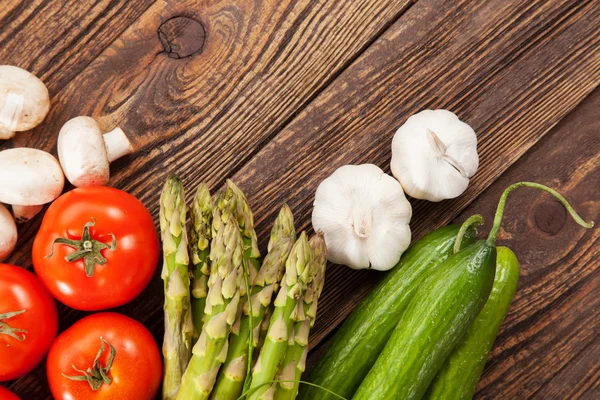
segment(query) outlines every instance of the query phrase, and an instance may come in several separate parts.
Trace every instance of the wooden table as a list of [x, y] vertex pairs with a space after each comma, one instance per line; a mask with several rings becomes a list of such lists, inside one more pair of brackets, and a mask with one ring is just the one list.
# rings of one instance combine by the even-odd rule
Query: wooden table
[[[111, 184], [139, 196], [157, 219], [159, 190], [168, 173], [176, 172], [184, 178], [189, 193], [203, 180], [215, 191], [230, 177], [246, 192], [253, 208], [262, 249], [276, 211], [284, 201], [292, 207], [299, 229], [309, 229], [313, 196], [318, 183], [338, 167], [350, 163], [373, 163], [389, 171], [391, 137], [408, 116], [424, 108], [448, 108], [473, 127], [479, 136], [480, 168], [466, 192], [457, 200], [434, 203], [413, 200], [414, 214], [411, 225], [416, 239], [432, 229], [479, 211], [489, 220], [502, 189], [514, 181], [532, 180], [552, 186], [567, 196], [586, 219], [600, 220], [600, 89], [593, 91], [600, 82], [600, 7], [597, 0], [562, 1], [520, 0], [466, 1], [410, 0], [177, 0], [5, 0], [0, 3], [0, 64], [12, 64], [28, 69], [47, 82], [52, 98], [52, 108], [43, 125], [0, 145], [0, 149], [27, 146], [55, 152], [57, 132], [68, 119], [80, 115], [94, 116], [106, 130], [120, 125], [131, 137], [138, 152], [114, 164]], [[511, 399], [600, 398], [600, 272], [599, 229], [586, 231], [567, 218], [564, 209], [545, 194], [524, 190], [512, 195], [499, 242], [514, 249], [523, 266], [519, 288], [476, 393], [478, 398]], [[311, 337], [312, 363], [334, 330], [383, 274], [330, 265], [317, 323]], [[148, 325], [158, 342], [162, 342], [162, 286], [158, 270], [154, 280], [138, 299], [118, 310]], [[43, 365], [32, 373], [7, 385], [25, 400], [50, 398]], [[29, 249], [42, 217], [20, 228], [19, 250], [8, 261], [32, 269]], [[86, 314], [60, 306], [61, 331]]]

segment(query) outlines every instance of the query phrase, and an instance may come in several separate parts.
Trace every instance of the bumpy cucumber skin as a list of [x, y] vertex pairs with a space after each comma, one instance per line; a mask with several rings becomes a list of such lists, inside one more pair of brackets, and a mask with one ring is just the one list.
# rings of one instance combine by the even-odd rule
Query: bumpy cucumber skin
[[507, 313], [517, 288], [519, 273], [519, 265], [516, 255], [509, 249], [505, 247], [497, 247], [496, 274], [492, 290], [487, 302], [475, 321], [469, 329], [461, 344], [453, 351], [436, 376], [425, 394], [424, 399], [433, 400], [467, 400], [472, 398], [492, 347], [503, 320]]
[[[450, 225], [431, 232], [416, 242], [405, 252], [400, 261], [359, 305], [343, 324], [317, 365], [311, 371], [308, 381], [324, 387], [346, 398], [350, 398], [354, 393], [377, 359], [418, 286], [445, 260], [451, 255], [460, 225]], [[299, 399], [310, 400], [336, 399], [337, 398], [317, 388], [301, 385]], [[463, 247], [473, 243], [475, 236], [475, 229], [470, 229], [463, 240]]]
[[363, 400], [420, 399], [446, 359], [462, 338], [483, 307], [491, 291], [494, 278], [496, 261], [496, 249], [486, 241], [479, 241], [453, 255], [440, 265], [418, 289], [376, 362], [354, 395], [353, 400]]

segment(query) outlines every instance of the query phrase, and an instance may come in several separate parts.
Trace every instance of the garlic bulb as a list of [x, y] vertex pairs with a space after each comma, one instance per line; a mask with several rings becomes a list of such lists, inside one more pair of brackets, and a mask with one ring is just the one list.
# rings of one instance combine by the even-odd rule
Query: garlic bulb
[[342, 166], [320, 184], [316, 192], [312, 221], [315, 232], [324, 232], [328, 253], [328, 260], [334, 263], [346, 265], [354, 269], [372, 268], [378, 270], [387, 270], [396, 265], [402, 254], [410, 244], [411, 232], [408, 224], [411, 218], [412, 209], [399, 183], [392, 177], [386, 174], [377, 166], [371, 164]]
[[465, 191], [471, 178], [477, 170], [479, 162], [477, 151], [477, 138], [473, 129], [448, 110], [425, 110], [410, 117], [397, 131], [393, 139], [391, 169], [393, 174], [400, 182], [405, 192], [414, 198], [435, 201], [439, 201], [457, 197]]

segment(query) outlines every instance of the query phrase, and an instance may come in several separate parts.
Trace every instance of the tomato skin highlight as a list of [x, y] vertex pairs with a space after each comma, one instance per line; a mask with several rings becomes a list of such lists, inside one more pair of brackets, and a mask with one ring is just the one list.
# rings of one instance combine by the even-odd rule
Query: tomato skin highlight
[[17, 332], [17, 336], [26, 338], [21, 341], [6, 334], [0, 334], [0, 381], [6, 381], [18, 378], [28, 373], [40, 364], [57, 334], [58, 326], [58, 315], [55, 301], [50, 295], [34, 274], [21, 267], [7, 264], [0, 264], [0, 314], [25, 310], [27, 310], [23, 313], [2, 321], [14, 329], [23, 329], [28, 332]]
[[0, 400], [21, 400], [18, 396], [6, 388], [0, 385]]
[[[119, 313], [105, 312], [84, 317], [61, 334], [54, 342], [49, 352], [47, 362], [47, 376], [51, 391], [56, 400], [110, 400], [114, 399], [145, 400], [154, 399], [160, 386], [162, 375], [162, 359], [157, 345], [151, 334], [140, 322]], [[73, 365], [79, 369], [84, 370], [91, 367], [101, 345], [101, 337], [115, 348], [116, 354], [111, 368], [107, 375], [112, 380], [111, 384], [103, 384], [95, 392], [86, 381], [78, 381], [67, 378], [62, 375], [76, 376], [82, 374], [73, 369]], [[100, 365], [106, 366], [109, 351], [108, 346], [100, 358]]]
[[[33, 262], [37, 275], [53, 296], [66, 305], [79, 310], [94, 311], [116, 307], [128, 303], [140, 294], [150, 281], [156, 269], [159, 257], [159, 241], [152, 217], [144, 205], [135, 197], [123, 191], [114, 188], [98, 186], [94, 187], [77, 188], [59, 197], [47, 210], [33, 245]], [[60, 243], [53, 244], [57, 238], [80, 240], [82, 236], [84, 225], [95, 221], [95, 225], [90, 228], [91, 239], [110, 245], [112, 241], [112, 234], [116, 239], [116, 248], [100, 250], [100, 254], [107, 260], [105, 265], [95, 264], [93, 276], [87, 276], [83, 259], [70, 262], [64, 260], [66, 256], [77, 251], [72, 247]]]

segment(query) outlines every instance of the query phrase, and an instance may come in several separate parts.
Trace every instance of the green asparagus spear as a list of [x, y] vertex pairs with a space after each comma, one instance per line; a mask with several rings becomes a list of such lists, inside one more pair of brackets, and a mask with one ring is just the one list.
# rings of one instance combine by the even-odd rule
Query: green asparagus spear
[[308, 342], [310, 329], [314, 326], [319, 298], [323, 289], [327, 259], [327, 250], [324, 238], [321, 232], [311, 238], [309, 243], [314, 254], [314, 267], [316, 272], [313, 281], [308, 285], [304, 299], [304, 309], [306, 317], [304, 321], [296, 322], [289, 339], [289, 345], [278, 379], [282, 382], [278, 382], [274, 400], [294, 400], [297, 396], [299, 384], [302, 375], [305, 370], [306, 359], [308, 351]]
[[177, 400], [187, 400], [192, 399], [199, 400], [208, 399], [214, 385], [221, 364], [225, 361], [228, 350], [228, 337], [232, 326], [235, 321], [240, 297], [240, 285], [243, 279], [244, 270], [243, 251], [243, 244], [237, 221], [230, 215], [222, 214], [218, 208], [213, 213], [213, 237], [210, 256], [211, 266], [209, 281], [209, 290], [206, 302], [204, 324], [201, 334], [192, 351], [193, 355], [183, 377]]
[[242, 191], [230, 180], [227, 180], [225, 191], [217, 196], [216, 206], [220, 209], [223, 214], [231, 214], [236, 219], [241, 230], [244, 247], [244, 255], [248, 262], [248, 270], [249, 284], [251, 286], [260, 265], [260, 253], [257, 242], [257, 236], [254, 227], [254, 222], [253, 215], [246, 198]]
[[229, 350], [227, 359], [220, 371], [216, 385], [211, 395], [211, 399], [220, 400], [237, 399], [242, 393], [247, 372], [250, 334], [250, 328], [254, 331], [251, 345], [252, 349], [257, 346], [261, 323], [265, 315], [266, 310], [271, 303], [273, 294], [277, 287], [282, 277], [286, 261], [296, 238], [293, 216], [288, 206], [284, 205], [280, 212], [272, 230], [268, 248], [269, 252], [256, 276], [251, 292], [251, 314], [249, 304], [244, 304], [240, 322], [236, 333], [232, 332], [230, 336]]
[[160, 198], [160, 221], [164, 258], [164, 262], [161, 276], [164, 281], [165, 302], [164, 309], [165, 332], [163, 345], [164, 367], [163, 399], [175, 399], [181, 383], [181, 379], [190, 358], [191, 340], [193, 329], [190, 307], [190, 293], [189, 288], [190, 282], [188, 269], [189, 259], [187, 248], [188, 243], [185, 225], [186, 221], [186, 211], [184, 191], [182, 183], [177, 176], [170, 176], [167, 181]]
[[286, 269], [280, 289], [274, 303], [275, 307], [270, 323], [269, 329], [258, 359], [253, 369], [249, 400], [255, 400], [269, 398], [274, 394], [276, 384], [266, 385], [266, 383], [273, 381], [283, 361], [288, 344], [288, 340], [294, 324], [305, 319], [303, 299], [308, 284], [313, 280], [314, 270], [313, 255], [305, 233], [303, 231], [299, 238], [294, 245], [286, 264]]
[[208, 282], [210, 271], [210, 262], [209, 258], [210, 250], [211, 231], [212, 217], [212, 202], [209, 190], [207, 184], [201, 183], [196, 192], [191, 210], [190, 245], [190, 252], [193, 266], [192, 273], [193, 280], [191, 294], [192, 319], [194, 326], [193, 345], [197, 341], [202, 329], [205, 304], [208, 291]]

